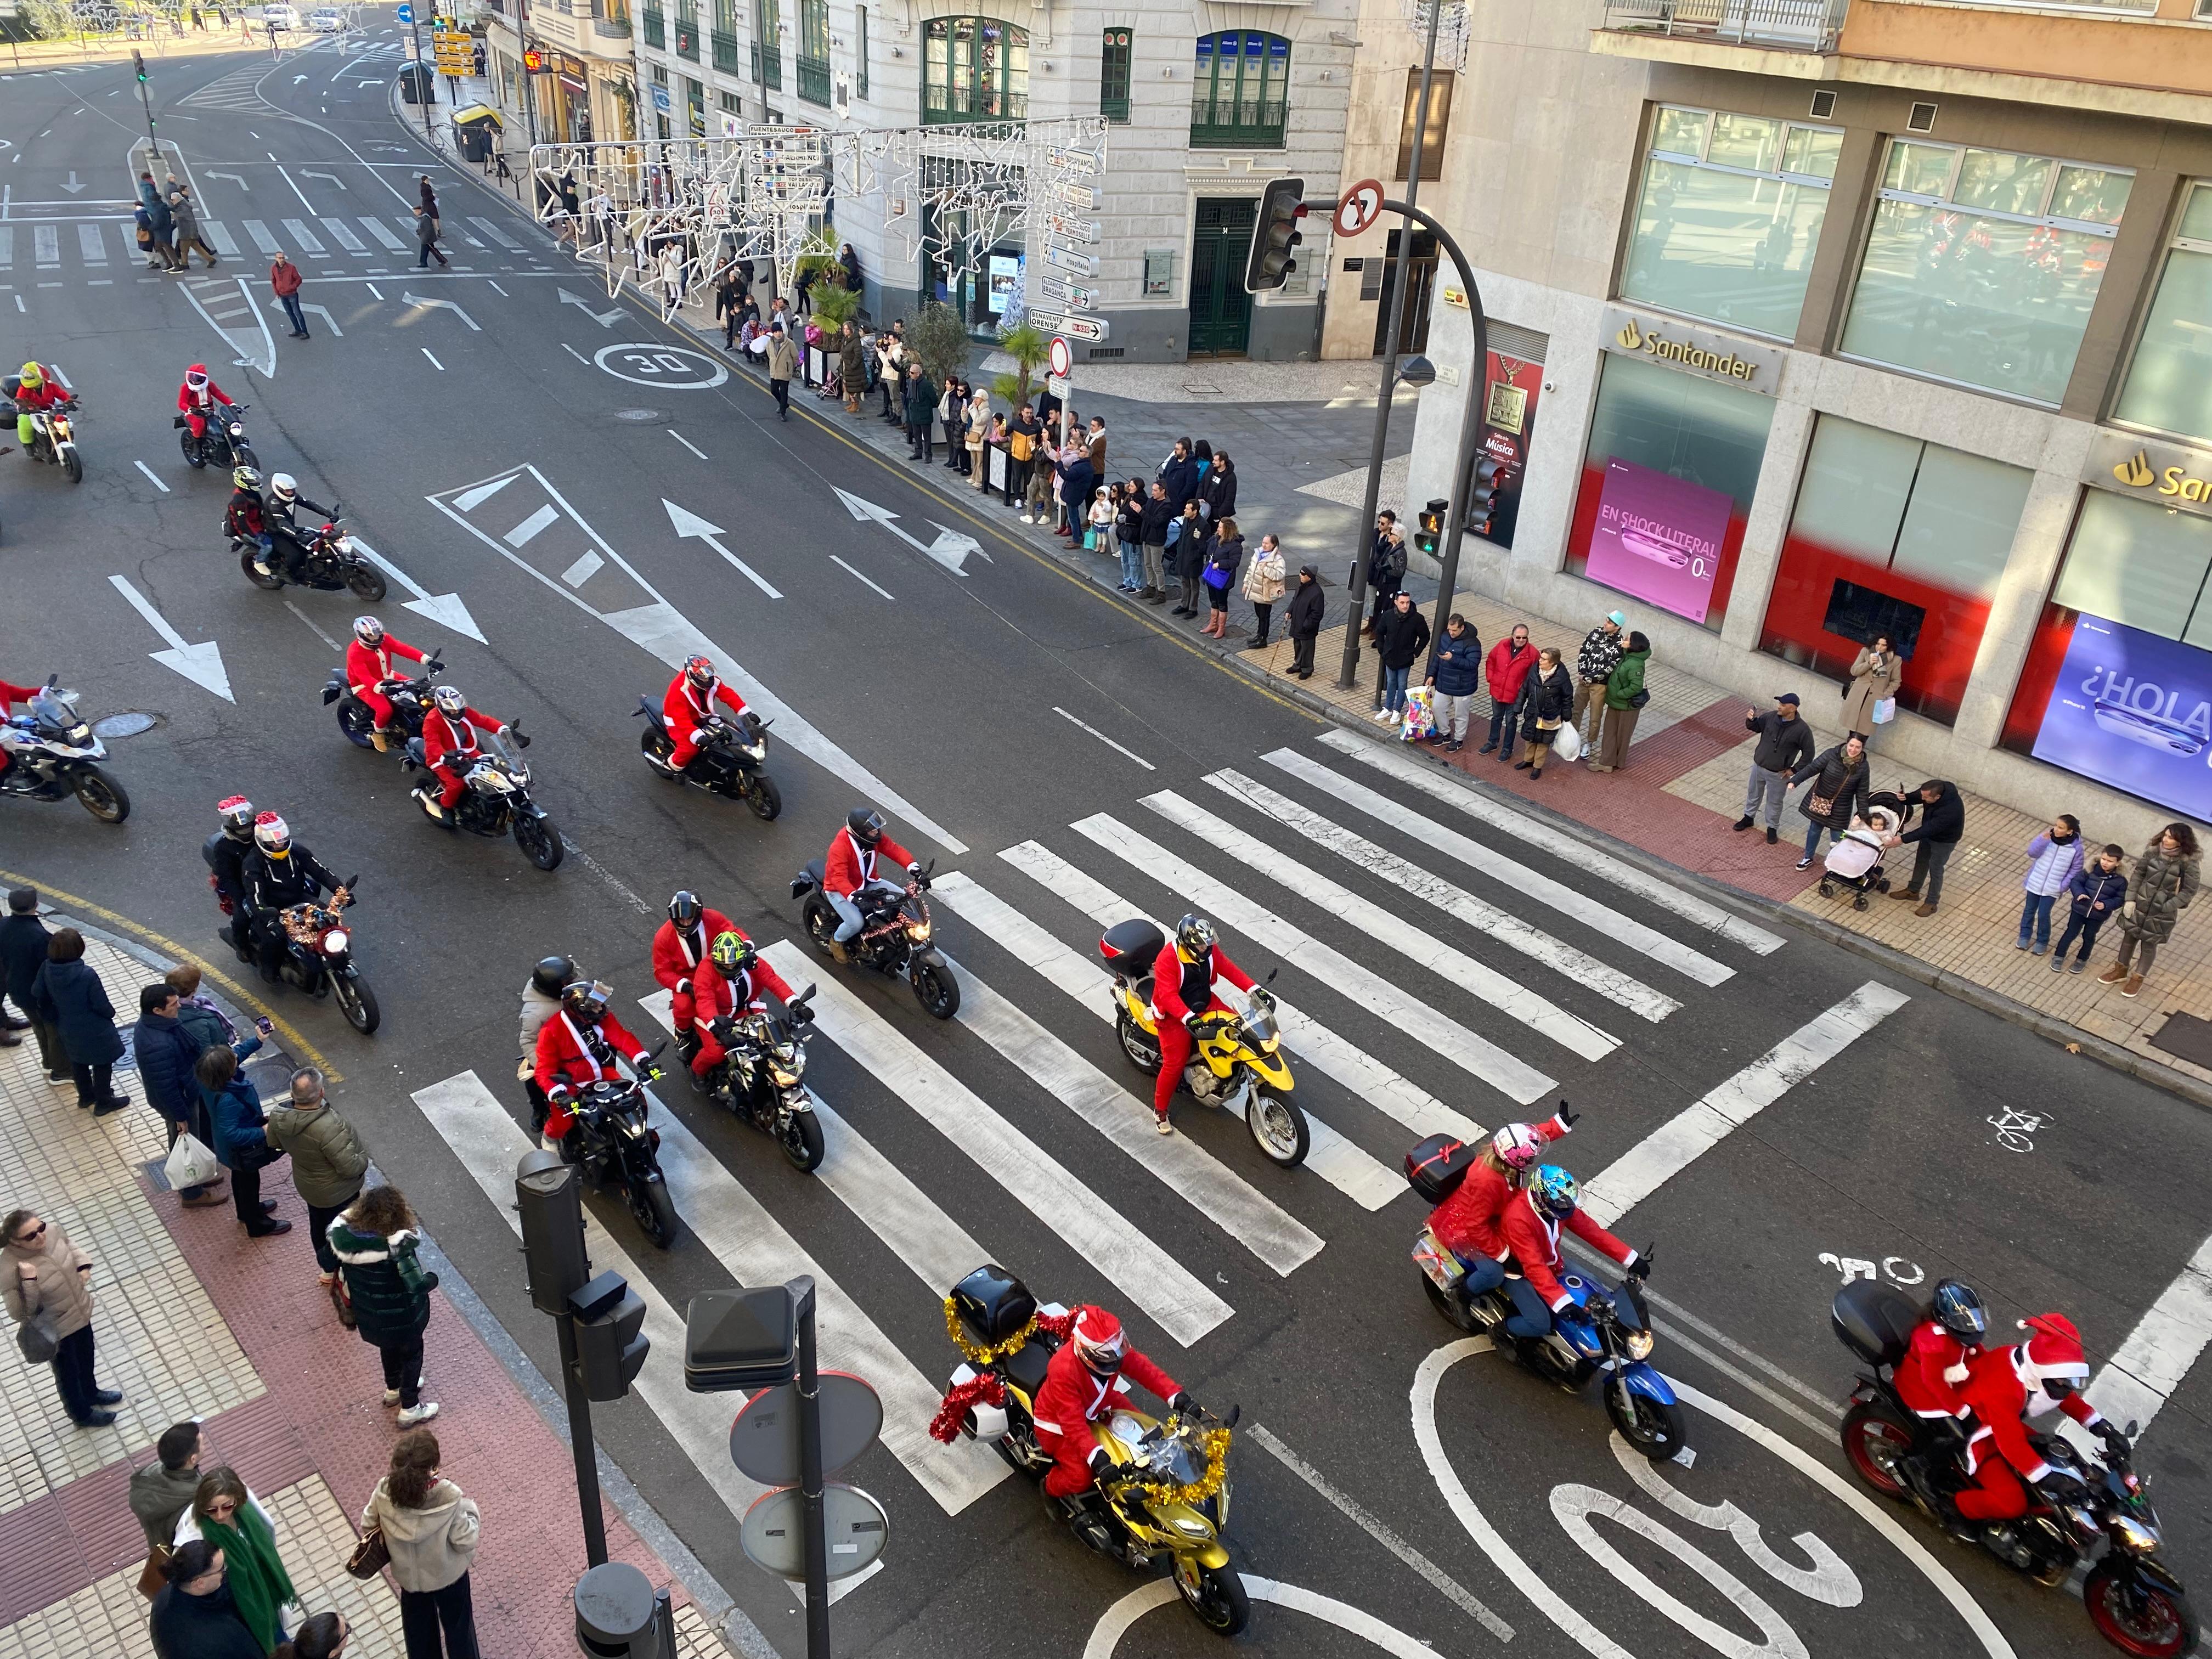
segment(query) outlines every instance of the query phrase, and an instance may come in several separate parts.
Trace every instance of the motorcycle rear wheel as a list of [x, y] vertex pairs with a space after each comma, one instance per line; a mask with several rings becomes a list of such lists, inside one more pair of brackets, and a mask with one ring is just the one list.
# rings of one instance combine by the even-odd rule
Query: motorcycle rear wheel
[[2125, 1565], [2108, 1557], [2090, 1571], [2083, 1585], [2083, 1604], [2100, 1635], [2124, 1652], [2147, 1659], [2179, 1659], [2196, 1650], [2200, 1634], [2199, 1622], [2187, 1599], [2156, 1583], [2139, 1578], [2130, 1585]]
[[1615, 1377], [1607, 1383], [1605, 1392], [1606, 1409], [1614, 1425], [1632, 1447], [1654, 1462], [1666, 1462], [1677, 1455], [1686, 1442], [1686, 1424], [1680, 1405], [1662, 1402], [1630, 1389], [1625, 1381]]
[[666, 764], [673, 748], [672, 741], [663, 729], [653, 725], [641, 732], [640, 747], [643, 754], [664, 776], [680, 781], [680, 775], [668, 769]]
[[1124, 1006], [1117, 1009], [1116, 1031], [1126, 1057], [1140, 1071], [1156, 1076], [1163, 1063], [1157, 1039], [1137, 1025]]
[[73, 444], [61, 453], [60, 459], [65, 472], [73, 484], [81, 483], [83, 475], [83, 467], [80, 455]]
[[380, 1011], [374, 993], [362, 981], [334, 975], [331, 981], [332, 993], [349, 1025], [362, 1036], [373, 1035], [380, 1023]]
[[630, 1210], [648, 1238], [659, 1249], [667, 1249], [672, 1245], [678, 1229], [676, 1211], [665, 1181], [653, 1180], [632, 1184], [627, 1196]]
[[1910, 1454], [1915, 1439], [1911, 1428], [1880, 1406], [1861, 1403], [1847, 1412], [1839, 1431], [1843, 1449], [1852, 1471], [1863, 1485], [1879, 1495], [1901, 1502], [1913, 1502], [1911, 1489], [1894, 1470], [1896, 1461]]
[[247, 580], [258, 588], [271, 592], [279, 591], [284, 585], [283, 579], [272, 571], [265, 575], [255, 568], [255, 562], [258, 548], [249, 546], [240, 550], [240, 567]]
[[335, 713], [337, 721], [348, 741], [360, 748], [373, 749], [374, 719], [365, 705], [350, 696], [339, 700]]
[[370, 602], [380, 602], [386, 597], [388, 586], [383, 574], [374, 567], [364, 563], [350, 568], [347, 572], [346, 579], [348, 589], [356, 596]]
[[780, 1147], [793, 1167], [802, 1173], [811, 1173], [822, 1164], [826, 1150], [824, 1138], [819, 1121], [811, 1110], [790, 1116], [778, 1137]]
[[540, 820], [519, 816], [514, 825], [514, 832], [518, 846], [535, 868], [550, 873], [559, 866], [564, 856], [564, 848], [557, 828], [550, 818]]
[[832, 947], [838, 920], [834, 911], [823, 902], [811, 896], [803, 908], [803, 921], [810, 942], [817, 953], [826, 958], [835, 960]]
[[1246, 1122], [1249, 1133], [1265, 1157], [1279, 1168], [1294, 1168], [1303, 1164], [1310, 1151], [1310, 1127], [1303, 1112], [1294, 1103], [1255, 1089], [1246, 1106]]
[[925, 963], [917, 964], [910, 972], [910, 982], [923, 1011], [939, 1020], [950, 1020], [957, 1012], [960, 1003], [959, 987], [948, 969]]
[[1425, 1273], [1420, 1280], [1431, 1304], [1440, 1315], [1462, 1331], [1479, 1333], [1481, 1328], [1467, 1311], [1463, 1300], [1445, 1291]]
[[87, 767], [76, 775], [72, 790], [76, 798], [87, 811], [100, 822], [112, 825], [122, 823], [130, 815], [131, 802], [123, 787], [99, 767]]
[[1232, 1637], [1241, 1632], [1249, 1620], [1249, 1600], [1232, 1563], [1218, 1568], [1206, 1568], [1186, 1558], [1176, 1561], [1171, 1577], [1185, 1604], [1207, 1629], [1222, 1637]]
[[774, 781], [763, 774], [756, 773], [747, 782], [744, 799], [754, 814], [763, 822], [773, 821], [780, 815], [782, 806], [780, 791]]

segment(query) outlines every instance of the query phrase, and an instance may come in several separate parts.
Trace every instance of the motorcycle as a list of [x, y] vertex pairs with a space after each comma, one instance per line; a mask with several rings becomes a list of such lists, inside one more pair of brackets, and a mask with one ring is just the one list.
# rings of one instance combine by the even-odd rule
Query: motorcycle
[[[934, 860], [927, 868], [909, 870], [905, 891], [894, 901], [890, 895], [862, 888], [854, 896], [864, 915], [861, 931], [843, 947], [849, 960], [891, 977], [907, 976], [924, 1012], [940, 1020], [951, 1019], [959, 1008], [960, 993], [947, 961], [931, 942], [934, 922], [924, 896]], [[826, 958], [837, 959], [834, 937], [841, 920], [823, 889], [825, 860], [818, 858], [806, 865], [791, 884], [791, 897], [802, 901], [802, 922], [813, 947]]]
[[349, 1024], [363, 1036], [375, 1032], [380, 1021], [380, 1011], [374, 993], [360, 975], [351, 958], [351, 930], [343, 923], [343, 911], [352, 904], [359, 878], [356, 874], [338, 889], [327, 904], [310, 902], [288, 907], [274, 918], [287, 947], [278, 971], [283, 981], [319, 998], [327, 994], [336, 1001]]
[[[2133, 1468], [2130, 1448], [2106, 1444], [2093, 1466], [2063, 1436], [2029, 1433], [2044, 1461], [2081, 1480], [2085, 1491], [2076, 1502], [2056, 1502], [2031, 1487], [2029, 1511], [2019, 1520], [1977, 1523], [1960, 1516], [1953, 1499], [1969, 1483], [1955, 1456], [1961, 1445], [1955, 1426], [1916, 1418], [1893, 1388], [1894, 1367], [1905, 1356], [1922, 1310], [1909, 1298], [1888, 1285], [1856, 1279], [1839, 1290], [1832, 1306], [1832, 1326], [1838, 1340], [1870, 1370], [1860, 1371], [1840, 1431], [1845, 1459], [1860, 1481], [1880, 1496], [1916, 1505], [1955, 1536], [1978, 1541], [2000, 1561], [2049, 1589], [2066, 1584], [2076, 1568], [2103, 1552], [2081, 1586], [2083, 1606], [2099, 1634], [2125, 1654], [2175, 1659], [2196, 1650], [2201, 1628], [2181, 1583], [2160, 1558], [2163, 1536], [2146, 1480]], [[2123, 1438], [2132, 1443], [2137, 1425], [2130, 1422]]]
[[[1281, 1168], [1302, 1164], [1310, 1149], [1310, 1127], [1301, 1109], [1287, 1097], [1294, 1086], [1293, 1076], [1281, 1052], [1273, 997], [1263, 988], [1254, 989], [1243, 1014], [1204, 1014], [1193, 1025], [1193, 1050], [1181, 1084], [1199, 1102], [1242, 1116], [1261, 1153]], [[1098, 945], [1112, 977], [1116, 1031], [1125, 1054], [1140, 1071], [1156, 1078], [1164, 1062], [1152, 1003], [1152, 965], [1165, 945], [1164, 934], [1151, 921], [1134, 917], [1109, 928]]]
[[807, 1058], [805, 1043], [814, 1017], [808, 1005], [815, 993], [811, 985], [793, 1000], [784, 1018], [775, 1018], [764, 1012], [716, 1019], [713, 1029], [726, 1055], [702, 1085], [711, 1097], [776, 1142], [793, 1168], [806, 1174], [818, 1167], [825, 1155], [824, 1136], [803, 1080]]
[[[432, 682], [444, 669], [438, 651], [434, 650], [417, 677], [385, 682], [384, 692], [392, 706], [390, 737], [403, 739], [403, 753], [419, 739], [422, 723], [430, 706]], [[374, 717], [365, 703], [353, 695], [343, 665], [331, 669], [320, 696], [325, 705], [336, 704], [336, 718], [343, 736], [356, 747], [374, 749]]]
[[[1238, 1409], [1218, 1419], [1199, 1411], [1155, 1418], [1125, 1406], [1091, 1428], [1115, 1465], [1097, 1483], [1097, 1503], [1077, 1509], [1071, 1522], [1078, 1538], [1098, 1553], [1142, 1571], [1164, 1554], [1181, 1599], [1207, 1629], [1226, 1638], [1242, 1632], [1249, 1617], [1248, 1595], [1222, 1540], [1231, 1497], [1225, 1462]], [[1054, 1460], [1036, 1441], [1032, 1407], [1060, 1340], [1036, 1321], [1066, 1315], [1056, 1304], [1041, 1310], [1020, 1280], [997, 1266], [985, 1266], [959, 1282], [949, 1297], [965, 1338], [955, 1338], [970, 1356], [988, 1352], [995, 1357], [962, 1364], [951, 1375], [951, 1389], [973, 1395], [979, 1381], [990, 1378], [957, 1424], [958, 1434], [987, 1441], [1011, 1467], [1040, 1483]]]
[[[53, 406], [30, 411], [33, 425], [33, 436], [25, 453], [34, 462], [61, 465], [73, 484], [82, 482], [83, 467], [74, 438], [71, 415], [79, 406], [79, 400], [72, 397]], [[12, 402], [20, 387], [20, 377], [12, 374], [0, 379], [0, 397], [9, 400], [9, 413], [20, 413]]]
[[57, 675], [33, 693], [27, 714], [0, 723], [0, 743], [13, 762], [0, 775], [0, 794], [15, 794], [39, 800], [57, 801], [74, 796], [97, 820], [116, 825], [128, 818], [131, 805], [124, 788], [96, 763], [106, 757], [105, 744], [77, 712], [78, 693], [59, 688]]
[[173, 426], [179, 429], [183, 458], [192, 469], [202, 470], [213, 462], [230, 470], [240, 465], [258, 467], [259, 464], [242, 424], [242, 414], [252, 405], [235, 404], [211, 410], [204, 422], [204, 433], [197, 439], [191, 431], [189, 416], [179, 413], [173, 418]]
[[[548, 873], [560, 866], [565, 850], [556, 825], [530, 796], [531, 768], [494, 735], [464, 777], [465, 790], [451, 813], [458, 830], [489, 838], [504, 837], [511, 831], [520, 849], [534, 866]], [[410, 772], [426, 768], [422, 738], [418, 735], [409, 738], [403, 754], [403, 769]], [[434, 774], [413, 793], [426, 817], [432, 817], [425, 791], [436, 792], [440, 783]], [[519, 745], [526, 746], [530, 739], [519, 730], [519, 721], [509, 725]]]
[[[561, 1157], [597, 1182], [620, 1184], [631, 1212], [646, 1235], [660, 1249], [670, 1249], [678, 1231], [675, 1208], [656, 1157], [661, 1136], [647, 1124], [648, 1103], [641, 1081], [633, 1079], [598, 1080], [577, 1087], [569, 1105], [575, 1121], [557, 1143]], [[647, 1066], [661, 1051], [662, 1044], [645, 1058]]]
[[265, 573], [257, 563], [265, 556], [257, 544], [234, 537], [231, 544], [240, 551], [241, 569], [248, 580], [264, 591], [276, 592], [289, 585], [325, 592], [348, 591], [368, 602], [380, 602], [386, 596], [387, 584], [383, 572], [356, 549], [352, 538], [341, 531], [341, 520], [335, 517], [315, 529], [279, 525], [271, 532], [274, 538], [294, 537], [304, 550], [297, 577], [287, 575], [279, 550], [273, 547], [266, 556], [270, 564]]
[[646, 763], [663, 777], [687, 783], [731, 799], [743, 799], [761, 820], [773, 821], [782, 807], [779, 788], [763, 770], [767, 751], [766, 730], [770, 722], [747, 710], [739, 726], [711, 715], [705, 727], [708, 736], [693, 761], [679, 772], [668, 763], [676, 744], [665, 727], [660, 710], [642, 696], [637, 713], [647, 719], [647, 729], [641, 736], [641, 748]]

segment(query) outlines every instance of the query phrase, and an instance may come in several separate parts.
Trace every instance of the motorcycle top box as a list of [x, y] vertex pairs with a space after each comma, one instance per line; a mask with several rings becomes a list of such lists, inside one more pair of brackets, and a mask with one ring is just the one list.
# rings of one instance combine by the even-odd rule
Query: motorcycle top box
[[1839, 1289], [1832, 1305], [1832, 1322], [1838, 1339], [1866, 1363], [1893, 1367], [1904, 1357], [1922, 1314], [1916, 1304], [1896, 1289], [1871, 1280], [1854, 1280]]
[[1134, 979], [1149, 975], [1166, 941], [1159, 928], [1144, 918], [1133, 918], [1115, 925], [1103, 934], [1099, 942], [1099, 951], [1109, 970]]
[[1442, 1203], [1460, 1188], [1480, 1152], [1478, 1146], [1441, 1133], [1426, 1138], [1406, 1154], [1405, 1170], [1409, 1183], [1422, 1201], [1432, 1206]]
[[952, 1289], [951, 1294], [960, 1322], [977, 1342], [992, 1346], [1008, 1340], [1020, 1332], [1036, 1315], [1038, 1308], [1034, 1297], [1018, 1279], [994, 1263], [975, 1269]]

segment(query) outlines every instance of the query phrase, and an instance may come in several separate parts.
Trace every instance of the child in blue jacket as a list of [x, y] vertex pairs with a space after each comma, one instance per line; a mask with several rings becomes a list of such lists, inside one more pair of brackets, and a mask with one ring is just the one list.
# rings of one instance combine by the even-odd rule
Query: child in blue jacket
[[2085, 861], [2067, 886], [2070, 899], [2069, 920], [2051, 959], [2052, 971], [2065, 969], [2067, 950], [2079, 933], [2081, 939], [2081, 950], [2069, 971], [2078, 974], [2083, 971], [2100, 930], [2110, 918], [2118, 915], [2125, 901], [2128, 882], [2120, 867], [2125, 853], [2118, 844], [2106, 844], [2094, 859]]

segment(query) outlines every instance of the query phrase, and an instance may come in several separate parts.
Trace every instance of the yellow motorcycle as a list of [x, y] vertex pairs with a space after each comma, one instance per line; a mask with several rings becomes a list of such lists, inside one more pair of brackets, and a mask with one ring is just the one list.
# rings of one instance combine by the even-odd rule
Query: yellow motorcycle
[[[1274, 998], [1263, 988], [1255, 988], [1242, 1014], [1216, 1012], [1201, 1016], [1194, 1022], [1193, 1051], [1180, 1085], [1200, 1103], [1241, 1115], [1261, 1152], [1278, 1166], [1291, 1169], [1304, 1162], [1310, 1149], [1310, 1128], [1302, 1110], [1289, 1098], [1295, 1081], [1280, 1047]], [[1112, 976], [1117, 1034], [1126, 1056], [1140, 1070], [1156, 1078], [1164, 1064], [1152, 999], [1152, 966], [1166, 941], [1158, 927], [1138, 917], [1116, 925], [1100, 939], [1100, 951]]]
[[[1160, 1419], [1125, 1407], [1091, 1429], [1115, 1465], [1097, 1483], [1097, 1503], [1077, 1506], [1067, 1518], [1077, 1536], [1095, 1551], [1141, 1570], [1165, 1556], [1176, 1590], [1206, 1628], [1226, 1638], [1241, 1632], [1249, 1616], [1249, 1597], [1222, 1540], [1231, 1495], [1225, 1462], [1238, 1409], [1218, 1420], [1195, 1410]], [[1054, 1464], [1036, 1439], [1031, 1407], [1060, 1340], [1044, 1323], [1065, 1314], [1058, 1306], [1040, 1309], [1020, 1279], [992, 1264], [969, 1274], [945, 1299], [947, 1330], [968, 1359], [954, 1371], [940, 1419], [943, 1439], [958, 1435], [987, 1440], [1012, 1468], [1040, 1481]]]

